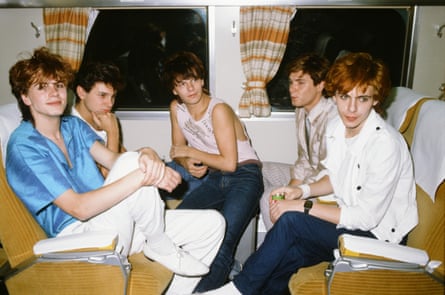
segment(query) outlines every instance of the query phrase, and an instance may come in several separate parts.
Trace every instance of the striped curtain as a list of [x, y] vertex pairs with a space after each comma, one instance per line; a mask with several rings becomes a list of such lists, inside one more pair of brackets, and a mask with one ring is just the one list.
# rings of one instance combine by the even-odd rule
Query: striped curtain
[[70, 63], [74, 70], [78, 69], [81, 63], [87, 36], [87, 30], [90, 11], [90, 8], [45, 8], [43, 11], [43, 16], [45, 28], [46, 42], [47, 46], [51, 52], [59, 54]]
[[274, 76], [278, 70], [285, 51], [289, 33], [290, 22], [296, 11], [296, 7], [264, 6], [257, 6], [253, 7], [240, 7], [240, 41], [241, 61], [246, 79], [245, 86], [245, 90], [240, 100], [239, 107], [239, 117], [250, 117], [252, 114], [257, 117], [265, 117], [270, 116], [271, 108], [266, 90], [266, 85]]

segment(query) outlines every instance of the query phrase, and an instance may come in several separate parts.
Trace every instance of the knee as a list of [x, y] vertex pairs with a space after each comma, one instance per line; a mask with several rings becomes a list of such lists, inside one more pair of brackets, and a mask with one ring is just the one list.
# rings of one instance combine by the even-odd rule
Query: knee
[[138, 166], [139, 153], [131, 151], [132, 152], [126, 152], [121, 154], [117, 159], [113, 166], [113, 168], [118, 167], [120, 171], [124, 170], [128, 172], [129, 172], [139, 167]]
[[304, 222], [303, 218], [305, 218], [303, 214], [299, 212], [287, 211], [289, 212], [286, 212], [282, 215], [280, 217], [276, 222], [274, 226], [277, 226], [286, 228], [290, 227], [294, 228], [297, 225], [302, 223], [300, 222]]
[[107, 177], [107, 182], [113, 180], [120, 178], [124, 176], [133, 171], [139, 167], [138, 160], [140, 155], [136, 152], [125, 152], [120, 155], [115, 162], [112, 167]]

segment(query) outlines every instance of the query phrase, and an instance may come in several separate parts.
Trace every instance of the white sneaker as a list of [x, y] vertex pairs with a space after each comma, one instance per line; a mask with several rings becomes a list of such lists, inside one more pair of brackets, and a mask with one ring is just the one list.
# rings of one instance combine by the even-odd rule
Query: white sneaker
[[184, 276], [203, 276], [209, 272], [209, 268], [203, 263], [189, 254], [189, 253], [178, 247], [176, 247], [176, 252], [170, 253], [172, 254], [163, 255], [151, 249], [147, 243], [143, 250], [145, 256], [150, 259], [158, 262], [166, 267], [175, 273]]

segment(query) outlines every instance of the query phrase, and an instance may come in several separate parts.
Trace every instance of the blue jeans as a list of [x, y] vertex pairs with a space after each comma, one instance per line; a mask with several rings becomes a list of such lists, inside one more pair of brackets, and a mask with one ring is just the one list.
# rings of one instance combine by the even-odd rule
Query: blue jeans
[[231, 270], [234, 259], [236, 248], [242, 236], [250, 221], [258, 213], [259, 200], [264, 190], [261, 169], [257, 164], [246, 164], [238, 167], [235, 172], [210, 171], [202, 182], [186, 195], [180, 204], [177, 209], [215, 209], [221, 212], [226, 221], [226, 231], [225, 236], [219, 251], [210, 268], [210, 272], [201, 279], [194, 292], [202, 292], [220, 287], [225, 283]]
[[172, 193], [163, 192], [162, 194], [163, 198], [168, 199], [182, 199], [186, 198], [189, 193], [199, 186], [202, 182], [206, 180], [208, 176], [208, 174], [201, 178], [197, 178], [190, 174], [184, 167], [173, 161], [171, 161], [166, 163], [166, 167], [167, 166], [177, 171], [181, 175], [182, 179], [181, 184], [177, 187], [175, 189]]
[[334, 261], [333, 250], [338, 247], [338, 236], [345, 233], [376, 238], [372, 233], [358, 230], [354, 231], [343, 229], [337, 229], [335, 224], [327, 222], [312, 216], [299, 212], [286, 212], [279, 219], [267, 234], [264, 241], [257, 251], [251, 255], [246, 262], [242, 271], [235, 277], [233, 282], [239, 291], [244, 295], [254, 294], [255, 295], [264, 294], [276, 295], [289, 294], [288, 287], [288, 283], [291, 276], [300, 268], [314, 265], [324, 261]]

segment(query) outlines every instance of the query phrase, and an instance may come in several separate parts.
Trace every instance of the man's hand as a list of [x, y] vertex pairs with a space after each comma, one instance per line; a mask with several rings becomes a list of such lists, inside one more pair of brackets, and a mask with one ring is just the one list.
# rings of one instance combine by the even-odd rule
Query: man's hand
[[163, 189], [169, 192], [171, 192], [180, 184], [182, 179], [179, 173], [177, 172], [173, 169], [169, 167], [165, 166], [164, 168], [165, 170], [162, 178], [156, 183], [153, 185], [159, 188]]
[[191, 148], [186, 145], [172, 145], [170, 151], [170, 158], [173, 159], [178, 158], [189, 157], [189, 152]]
[[197, 178], [201, 178], [206, 175], [208, 168], [208, 166], [204, 165], [201, 161], [191, 158], [186, 158], [181, 161], [181, 163], [186, 170], [193, 176]]
[[102, 112], [100, 113], [92, 113], [93, 120], [96, 125], [96, 129], [100, 130], [104, 130], [108, 134], [112, 133], [113, 134], [119, 133], [119, 126], [118, 121], [114, 113], [110, 112]]
[[204, 165], [200, 160], [190, 157], [190, 152], [193, 148], [186, 145], [173, 145], [170, 150], [170, 158], [175, 159], [193, 176], [197, 178], [201, 178], [206, 175], [209, 166]]
[[[269, 197], [269, 204], [270, 218], [273, 224], [275, 223], [281, 215], [288, 211], [298, 211], [298, 206], [302, 205], [303, 200], [299, 200], [302, 195], [302, 190], [297, 186], [293, 186], [289, 185], [285, 186], [272, 190], [272, 191]], [[273, 200], [272, 196], [277, 194], [284, 195], [285, 200]]]
[[278, 220], [281, 215], [288, 211], [300, 211], [299, 208], [303, 206], [304, 200], [274, 200], [270, 199], [269, 203], [270, 207], [270, 218], [272, 223], [274, 223]]
[[158, 187], [166, 190], [170, 192], [181, 182], [181, 176], [177, 172], [170, 168], [165, 166], [165, 163], [162, 161], [154, 150], [150, 148], [144, 148], [139, 151], [140, 154], [139, 159], [139, 167], [144, 174], [143, 185], [150, 185]]
[[279, 194], [284, 195], [286, 200], [291, 200], [300, 199], [302, 195], [302, 191], [301, 190], [298, 186], [288, 185], [289, 186], [284, 186], [273, 190], [270, 195], [270, 198], [272, 195]]

